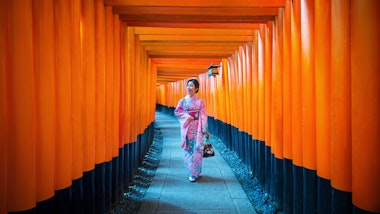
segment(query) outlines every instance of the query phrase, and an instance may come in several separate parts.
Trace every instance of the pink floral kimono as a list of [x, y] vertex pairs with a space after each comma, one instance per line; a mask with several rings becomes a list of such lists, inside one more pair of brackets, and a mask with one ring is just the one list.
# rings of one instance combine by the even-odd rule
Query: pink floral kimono
[[[174, 112], [180, 123], [181, 127], [181, 139], [182, 147], [184, 150], [184, 160], [186, 168], [190, 176], [200, 176], [201, 174], [202, 163], [203, 155], [203, 139], [207, 129], [207, 116], [203, 100], [199, 98], [195, 95], [191, 98], [188, 94], [187, 96], [181, 99], [178, 104]], [[189, 123], [188, 119], [191, 115], [195, 120]]]

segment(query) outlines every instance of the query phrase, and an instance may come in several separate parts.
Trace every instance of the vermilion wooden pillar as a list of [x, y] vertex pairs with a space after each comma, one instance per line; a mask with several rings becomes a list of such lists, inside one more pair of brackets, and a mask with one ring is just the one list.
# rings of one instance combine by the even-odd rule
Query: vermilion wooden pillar
[[283, 211], [286, 213], [291, 213], [293, 208], [293, 183], [292, 160], [293, 156], [292, 151], [293, 150], [292, 145], [292, 92], [291, 71], [292, 73], [291, 64], [291, 32], [292, 2], [291, 0], [287, 0], [284, 10], [283, 33], [283, 143], [283, 167], [284, 171], [283, 190]]
[[71, 131], [72, 127], [71, 120], [71, 63], [70, 46], [70, 36], [71, 30], [70, 25], [69, 2], [65, 1], [55, 1], [55, 16], [56, 32], [55, 30], [56, 38], [55, 48], [57, 52], [56, 57], [56, 73], [55, 77], [56, 89], [56, 120], [55, 159], [55, 189], [60, 190], [69, 187], [71, 184], [71, 165], [66, 163], [71, 163], [71, 150], [72, 138]]
[[71, 28], [71, 73], [71, 84], [72, 114], [72, 160], [74, 164], [72, 166], [72, 179], [75, 180], [80, 179], [83, 175], [83, 163], [84, 153], [83, 149], [84, 133], [84, 124], [83, 115], [86, 110], [84, 107], [84, 95], [83, 93], [84, 89], [83, 72], [81, 66], [81, 44], [82, 40], [81, 29], [83, 23], [81, 21], [81, 1], [71, 0], [70, 3], [71, 19], [72, 17]]
[[283, 37], [283, 32], [282, 28], [283, 22], [283, 10], [279, 8], [279, 15], [274, 23], [273, 40], [273, 51], [272, 74], [272, 110], [272, 114], [271, 125], [272, 129], [271, 138], [273, 143], [272, 146], [273, 150], [272, 152], [276, 158], [281, 159], [283, 158], [283, 99]]
[[302, 128], [302, 122], [301, 118], [302, 106], [302, 101], [301, 97], [302, 93], [301, 82], [301, 4], [300, 0], [294, 0], [292, 3], [291, 28], [291, 90], [292, 98], [291, 102], [292, 110], [292, 144], [293, 166], [293, 208], [292, 213], [302, 213], [303, 205], [303, 201], [302, 197], [303, 193], [303, 186], [302, 173], [303, 159]]
[[230, 96], [229, 79], [229, 73], [230, 71], [228, 69], [228, 63], [227, 59], [225, 59], [222, 61], [223, 77], [223, 82], [225, 94], [226, 115], [226, 120], [224, 121], [228, 124], [231, 124], [231, 116], [230, 111], [231, 113], [231, 108], [229, 100]]
[[315, 132], [316, 132], [315, 99], [315, 35], [314, 0], [301, 0], [301, 87], [301, 100], [302, 98], [301, 106], [302, 106], [301, 110], [302, 114], [301, 118], [302, 124], [302, 143], [303, 167], [304, 165], [303, 174], [303, 213], [308, 213], [313, 212], [316, 208], [316, 144], [315, 139], [316, 137]]
[[331, 8], [330, 3], [322, 0], [315, 0], [315, 22], [316, 20], [315, 29], [315, 62], [316, 106], [316, 125], [317, 163], [318, 176], [329, 180], [331, 175], [330, 168], [330, 152], [323, 152], [330, 150], [330, 83], [331, 51], [330, 47], [331, 35], [330, 25], [331, 20], [330, 18], [331, 14], [330, 12]]
[[272, 42], [273, 36], [273, 23], [274, 22], [270, 21], [265, 25], [265, 47], [264, 52], [265, 56], [264, 67], [264, 71], [265, 103], [265, 145], [270, 147], [271, 145], [271, 119], [272, 113], [271, 109], [272, 103], [272, 52], [273, 40]]
[[105, 53], [106, 49], [105, 47], [106, 43], [105, 32], [105, 11], [104, 0], [94, 0], [95, 18], [95, 32], [94, 36], [95, 40], [95, 88], [95, 193], [96, 203], [95, 208], [97, 211], [102, 213], [106, 212], [105, 203], [105, 178], [106, 174], [105, 161], [105, 148], [109, 145], [106, 145], [105, 119], [106, 113], [106, 64], [105, 60], [106, 58]]
[[331, 167], [331, 171], [332, 199], [332, 209], [342, 213], [351, 212], [351, 180], [352, 179], [351, 136], [351, 58], [350, 54], [351, 50], [350, 46], [351, 42], [350, 4], [346, 0], [331, 1], [331, 89]]
[[83, 204], [84, 198], [82, 193], [83, 191], [83, 173], [84, 169], [83, 166], [84, 152], [83, 147], [85, 131], [84, 130], [84, 120], [83, 116], [86, 109], [84, 109], [84, 89], [83, 72], [81, 68], [81, 63], [82, 59], [81, 54], [82, 33], [81, 10], [81, 1], [70, 0], [70, 4], [71, 26], [70, 30], [71, 44], [70, 48], [71, 50], [71, 102], [71, 111], [72, 117], [71, 121], [72, 125], [72, 144], [71, 148], [72, 162], [72, 185], [70, 188], [72, 192], [71, 205], [73, 211], [80, 212], [84, 212]]
[[380, 159], [379, 155], [380, 147], [380, 115], [379, 111], [380, 107], [380, 87], [379, 83], [380, 77], [380, 62], [378, 57], [380, 33], [379, 25], [380, 15], [380, 2], [375, 0], [364, 1], [356, 0], [352, 0], [351, 3], [351, 90], [351, 104], [352, 109], [351, 113], [352, 127], [352, 200], [354, 205], [363, 210], [376, 213], [380, 213]]
[[0, 81], [0, 139], [5, 139], [0, 141], [0, 171], [3, 172], [0, 176], [0, 213], [7, 213], [7, 155], [8, 157], [7, 150], [7, 144], [8, 140], [6, 135], [7, 119], [7, 110], [6, 106], [7, 102], [6, 95], [6, 51], [5, 29], [6, 25], [4, 14], [6, 14], [5, 7], [5, 0], [0, 0], [0, 14], [2, 14], [2, 18], [0, 20]]
[[6, 128], [7, 160], [7, 203], [6, 207], [8, 212], [26, 210], [35, 207], [36, 201], [36, 179], [35, 174], [36, 170], [35, 165], [35, 130], [34, 126], [35, 122], [34, 108], [35, 102], [35, 80], [33, 56], [33, 39], [31, 36], [33, 31], [32, 26], [32, 1], [8, 1], [3, 5], [5, 13], [3, 14], [5, 25], [5, 31], [6, 44], [6, 60], [5, 64], [6, 70], [6, 112], [7, 116], [6, 121], [7, 130]]
[[134, 31], [134, 27], [126, 27], [125, 36], [125, 51], [126, 53], [124, 57], [126, 62], [125, 66], [124, 79], [123, 78], [125, 88], [124, 93], [124, 110], [123, 110], [125, 114], [124, 119], [124, 137], [123, 144], [132, 143], [133, 139], [132, 135], [135, 129], [131, 127], [132, 113], [134, 111], [133, 98], [133, 92], [135, 84], [134, 77], [135, 57], [134, 53], [135, 45]]
[[265, 94], [264, 79], [264, 67], [265, 57], [264, 53], [265, 47], [265, 28], [263, 24], [261, 24], [260, 27], [260, 31], [258, 35], [258, 140], [263, 141], [264, 143], [265, 137], [265, 99], [264, 92]]
[[331, 2], [320, 0], [315, 0], [315, 70], [316, 118], [316, 147], [317, 169], [317, 209], [323, 213], [331, 211], [331, 181], [331, 153], [330, 132], [331, 126], [330, 117], [331, 109], [330, 107], [331, 93], [330, 89], [331, 85], [331, 37]]
[[70, 212], [70, 201], [71, 199], [69, 189], [72, 183], [72, 164], [67, 164], [72, 162], [71, 148], [72, 144], [72, 124], [71, 120], [72, 116], [71, 109], [71, 80], [71, 35], [70, 2], [60, 0], [54, 2], [54, 12], [55, 34], [56, 41], [55, 46], [56, 53], [55, 57], [55, 73], [56, 71], [55, 79], [56, 89], [55, 87], [56, 100], [55, 111], [56, 115], [54, 155], [54, 168], [56, 196], [56, 201], [55, 203], [58, 210], [62, 210], [64, 212]]
[[106, 60], [105, 52], [106, 48], [105, 27], [105, 13], [104, 0], [95, 0], [95, 35], [94, 33], [95, 41], [95, 81], [95, 164], [99, 164], [104, 162], [105, 158], [105, 149], [106, 145], [105, 138], [105, 122], [106, 100], [106, 65], [105, 58]]
[[106, 89], [105, 94], [106, 99], [105, 100], [106, 104], [105, 109], [105, 138], [106, 142], [105, 153], [105, 161], [107, 162], [111, 161], [113, 156], [112, 152], [114, 145], [113, 126], [114, 98], [116, 90], [114, 88], [114, 84], [116, 83], [116, 79], [114, 82], [114, 57], [116, 57], [114, 54], [114, 27], [117, 26], [114, 22], [112, 10], [112, 6], [105, 6], [105, 23], [106, 27], [105, 32], [105, 39], [106, 43], [105, 52], [105, 58], [106, 56], [105, 65], [106, 72], [105, 89]]
[[273, 27], [273, 40], [272, 73], [272, 99], [271, 136], [272, 144], [271, 142], [272, 158], [272, 185], [271, 192], [279, 203], [282, 204], [283, 198], [283, 153], [283, 99], [283, 31], [283, 24], [284, 18], [283, 9], [278, 9], [278, 17], [275, 19]]
[[314, 30], [315, 26], [314, 21], [314, 0], [301, 0], [301, 83], [302, 87], [301, 91], [302, 107], [302, 137], [303, 151], [302, 149], [303, 159], [303, 166], [312, 170], [316, 170], [316, 160], [315, 127], [315, 63], [315, 45], [314, 43], [315, 39]]
[[302, 148], [301, 115], [301, 62], [301, 33], [300, 20], [301, 22], [300, 13], [300, 0], [295, 0], [292, 5], [291, 42], [291, 78], [292, 86], [291, 90], [292, 94], [292, 131], [293, 153], [293, 163], [297, 166], [302, 166], [303, 163], [302, 158]]
[[84, 108], [85, 110], [83, 115], [84, 129], [83, 156], [83, 161], [84, 179], [83, 183], [84, 197], [84, 212], [94, 212], [95, 206], [95, 188], [94, 184], [95, 180], [95, 174], [94, 170], [95, 164], [95, 91], [95, 35], [95, 8], [93, 0], [82, 0], [81, 10], [82, 16], [82, 33], [81, 31], [82, 38], [81, 67], [83, 74], [83, 92]]
[[121, 25], [118, 15], [113, 15], [112, 20], [113, 18], [113, 57], [113, 70], [109, 72], [113, 72], [113, 97], [112, 104], [113, 102], [112, 113], [112, 174], [112, 204], [116, 203], [118, 199], [118, 173], [117, 169], [118, 163], [119, 147], [123, 132], [121, 132], [120, 123], [121, 119], [120, 118], [123, 112], [120, 107], [123, 100], [120, 94], [121, 94], [122, 85], [121, 80], [121, 61], [122, 57], [121, 52], [121, 42], [124, 37], [122, 36]]
[[283, 77], [283, 112], [287, 112], [283, 116], [283, 146], [284, 158], [288, 159], [292, 159], [292, 112], [291, 103], [292, 99], [291, 92], [292, 94], [291, 87], [291, 28], [291, 17], [292, 9], [291, 0], [286, 0], [286, 6], [284, 10], [283, 33]]
[[252, 90], [251, 94], [252, 98], [252, 110], [251, 108], [252, 114], [252, 136], [254, 140], [260, 139], [259, 138], [259, 127], [258, 122], [259, 124], [258, 116], [259, 118], [258, 109], [258, 59], [258, 38], [257, 33], [258, 35], [258, 31], [257, 29], [255, 39], [252, 44], [252, 75], [251, 73], [252, 79]]
[[83, 74], [84, 100], [85, 101], [84, 106], [86, 110], [84, 113], [84, 129], [85, 133], [84, 142], [84, 171], [88, 171], [94, 169], [95, 159], [95, 71], [95, 43], [94, 36], [95, 32], [94, 11], [94, 2], [91, 0], [83, 0], [81, 8], [82, 10], [82, 60], [81, 62]]
[[245, 45], [245, 51], [246, 71], [246, 84], [245, 93], [247, 101], [246, 108], [247, 106], [246, 112], [247, 110], [247, 123], [246, 132], [250, 134], [252, 137], [252, 121], [253, 123], [252, 116], [253, 111], [252, 100], [252, 52], [252, 46], [253, 46], [252, 42], [250, 42]]
[[122, 34], [121, 28], [122, 26], [119, 19], [119, 15], [113, 15], [113, 21], [114, 25], [113, 34], [114, 39], [113, 41], [114, 47], [113, 51], [114, 55], [113, 64], [114, 93], [113, 100], [113, 122], [112, 129], [113, 135], [112, 158], [117, 157], [119, 149], [121, 135], [119, 126], [120, 124], [120, 119], [122, 112], [120, 109], [121, 103], [124, 101], [121, 98], [122, 87], [121, 82], [122, 78], [121, 77], [121, 60], [123, 59], [121, 56], [121, 46], [122, 48], [121, 42]]
[[36, 83], [36, 170], [36, 201], [43, 201], [53, 197], [55, 189], [54, 180], [54, 156], [55, 128], [56, 124], [55, 113], [55, 85], [56, 87], [55, 78], [55, 57], [56, 53], [55, 45], [54, 22], [54, 2], [51, 0], [46, 0], [42, 1], [33, 1], [33, 11], [34, 33], [35, 37], [34, 42], [34, 51]]
[[[105, 132], [106, 136], [105, 139], [106, 143], [105, 154], [106, 167], [105, 192], [105, 202], [106, 210], [109, 210], [114, 202], [113, 199], [114, 193], [116, 189], [114, 183], [115, 179], [114, 166], [116, 161], [114, 161], [114, 154], [115, 149], [118, 153], [118, 135], [114, 135], [119, 132], [118, 126], [115, 129], [116, 120], [118, 125], [118, 112], [116, 114], [115, 106], [119, 107], [119, 104], [115, 102], [115, 99], [119, 98], [119, 92], [117, 88], [116, 88], [119, 84], [115, 71], [115, 59], [117, 56], [115, 54], [116, 43], [115, 28], [120, 26], [114, 21], [114, 16], [112, 12], [112, 7], [106, 5], [105, 10], [105, 23], [106, 27], [105, 32], [106, 45], [105, 49], [106, 53], [105, 52], [106, 59], [105, 63], [106, 73], [106, 90], [105, 94], [106, 98]], [[119, 32], [117, 35], [120, 40]], [[117, 116], [113, 115], [117, 114]]]

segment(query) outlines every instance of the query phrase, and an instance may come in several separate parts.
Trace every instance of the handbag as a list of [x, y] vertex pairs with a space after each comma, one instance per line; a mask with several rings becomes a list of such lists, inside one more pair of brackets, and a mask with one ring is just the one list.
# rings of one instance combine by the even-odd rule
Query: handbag
[[209, 141], [209, 139], [207, 139], [205, 145], [204, 143], [204, 148], [203, 157], [208, 157], [213, 156], [215, 155], [213, 146], [212, 145]]

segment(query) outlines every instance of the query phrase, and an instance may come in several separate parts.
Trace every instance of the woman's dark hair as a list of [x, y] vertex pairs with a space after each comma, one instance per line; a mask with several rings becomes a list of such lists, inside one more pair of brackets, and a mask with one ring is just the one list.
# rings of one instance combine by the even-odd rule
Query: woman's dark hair
[[196, 89], [196, 93], [198, 93], [199, 87], [199, 82], [195, 79], [191, 79], [187, 81], [187, 86], [189, 82], [192, 82], [194, 85]]

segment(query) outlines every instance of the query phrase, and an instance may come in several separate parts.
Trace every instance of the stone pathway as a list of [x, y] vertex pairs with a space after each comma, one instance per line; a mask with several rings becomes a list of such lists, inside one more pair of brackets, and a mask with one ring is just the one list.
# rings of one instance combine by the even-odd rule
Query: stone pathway
[[189, 182], [183, 161], [183, 152], [180, 146], [180, 135], [179, 122], [173, 117], [156, 111], [156, 120], [155, 118], [156, 127], [159, 128], [162, 134], [162, 144], [163, 148], [160, 161], [157, 170], [142, 202], [136, 213], [142, 214], [157, 213], [157, 214], [166, 213], [187, 214], [198, 213], [202, 214], [209, 213], [222, 213], [231, 214], [235, 213], [244, 214], [244, 213], [255, 214], [256, 212], [232, 170], [217, 150], [215, 150], [215, 156], [203, 159], [202, 177], [195, 182]]

